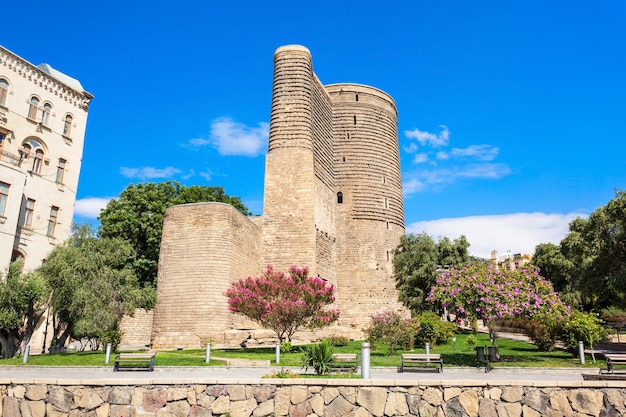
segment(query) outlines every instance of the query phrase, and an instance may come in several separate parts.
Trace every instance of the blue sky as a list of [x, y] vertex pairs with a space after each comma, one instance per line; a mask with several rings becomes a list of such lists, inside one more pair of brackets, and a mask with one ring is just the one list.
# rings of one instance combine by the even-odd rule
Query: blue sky
[[626, 189], [626, 51], [626, 1], [504, 1], [409, 1], [225, 2], [177, 1], [42, 2], [38, 1], [4, 3], [1, 44], [34, 64], [45, 63], [77, 79], [95, 96], [90, 108], [75, 220], [94, 222], [100, 207], [132, 183], [173, 179], [187, 185], [221, 185], [228, 194], [240, 196], [253, 213], [262, 214], [264, 156], [267, 146], [274, 50], [284, 44], [302, 44], [311, 50], [315, 72], [323, 83], [354, 82], [378, 87], [393, 96], [398, 108], [407, 231], [454, 238], [465, 233], [474, 255], [487, 256], [491, 250], [532, 253], [537, 242], [558, 242], [567, 232], [567, 222], [579, 215], [585, 216], [614, 197], [615, 188]]

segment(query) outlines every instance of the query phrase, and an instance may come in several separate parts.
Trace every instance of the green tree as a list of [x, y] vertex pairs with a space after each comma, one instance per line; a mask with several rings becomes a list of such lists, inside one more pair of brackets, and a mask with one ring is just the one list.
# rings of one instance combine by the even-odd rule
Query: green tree
[[163, 222], [166, 209], [174, 205], [201, 202], [220, 202], [231, 204], [245, 215], [251, 214], [238, 197], [227, 196], [221, 187], [192, 186], [186, 187], [174, 181], [159, 183], [149, 183], [131, 184], [121, 193], [119, 198], [111, 200], [101, 212], [99, 218], [100, 222], [99, 233], [102, 238], [122, 238], [131, 244], [135, 252], [133, 267], [142, 286], [156, 286], [156, 281]]
[[417, 235], [411, 234], [402, 237], [399, 245], [394, 251], [393, 264], [396, 287], [399, 291], [399, 300], [413, 311], [422, 311], [432, 308], [432, 304], [426, 302], [432, 286], [435, 285], [438, 274], [443, 269], [453, 267], [461, 267], [472, 261], [468, 249], [470, 245], [464, 235], [452, 241], [445, 237], [436, 242], [424, 232]]
[[611, 306], [626, 307], [626, 192], [617, 190], [615, 198], [597, 209], [586, 219], [578, 218], [569, 223], [569, 233], [560, 243], [558, 250], [548, 245], [537, 245], [534, 262], [561, 292], [563, 299], [573, 306], [587, 310], [598, 310]]
[[49, 291], [42, 277], [36, 273], [29, 273], [23, 274], [21, 270], [22, 266], [21, 260], [11, 263], [5, 277], [0, 277], [0, 336], [1, 356], [5, 358], [11, 358], [21, 351], [29, 341], [35, 327], [46, 307], [46, 299]]
[[39, 271], [46, 279], [53, 290], [52, 301], [53, 312], [64, 325], [56, 327], [53, 339], [57, 339], [59, 344], [63, 344], [68, 336], [79, 340], [86, 338], [96, 341], [107, 331], [116, 330], [121, 317], [132, 312], [136, 306], [147, 303], [141, 298], [146, 296], [146, 292], [140, 290], [139, 283], [131, 267], [135, 252], [128, 242], [118, 238], [97, 238], [92, 228], [87, 225], [74, 226], [72, 237], [64, 243], [56, 247]]

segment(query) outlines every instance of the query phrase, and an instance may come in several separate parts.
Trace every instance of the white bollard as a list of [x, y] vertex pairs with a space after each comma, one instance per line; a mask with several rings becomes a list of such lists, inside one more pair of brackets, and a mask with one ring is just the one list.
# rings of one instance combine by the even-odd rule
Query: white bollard
[[30, 352], [30, 345], [26, 345], [24, 352], [23, 361], [23, 362], [25, 365], [28, 361], [29, 356]]
[[370, 379], [370, 343], [364, 341], [361, 345], [361, 379]]
[[105, 360], [105, 364], [109, 364], [111, 352], [112, 345], [111, 343], [107, 343], [106, 347]]
[[210, 361], [211, 348], [211, 344], [209, 341], [206, 345], [205, 358], [205, 363], [209, 363]]
[[[425, 352], [428, 356], [430, 353], [430, 346], [429, 342], [426, 342], [425, 345]], [[430, 362], [430, 359], [427, 359], [427, 362]]]
[[277, 343], [276, 345], [275, 352], [276, 360], [276, 364], [279, 364], [280, 362], [280, 343]]
[[584, 365], [585, 363], [585, 359], [584, 346], [583, 341], [579, 341], [579, 350], [580, 364]]

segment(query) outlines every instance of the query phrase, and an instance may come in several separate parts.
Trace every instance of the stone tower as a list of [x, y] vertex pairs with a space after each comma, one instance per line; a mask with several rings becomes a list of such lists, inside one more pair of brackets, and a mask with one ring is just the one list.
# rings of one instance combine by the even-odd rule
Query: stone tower
[[[376, 88], [355, 84], [337, 84], [323, 86], [313, 71], [311, 54], [304, 46], [292, 45], [278, 48], [275, 54], [270, 133], [266, 163], [263, 217], [246, 218], [231, 207], [220, 203], [208, 203], [174, 206], [167, 211], [164, 224], [158, 279], [158, 299], [154, 318], [152, 344], [154, 348], [199, 347], [208, 337], [218, 344], [235, 344], [258, 328], [254, 323], [228, 312], [225, 291], [233, 280], [258, 275], [265, 266], [271, 264], [276, 269], [285, 270], [290, 266], [308, 266], [311, 274], [334, 284], [337, 289], [337, 307], [341, 309], [340, 322], [325, 332], [359, 338], [374, 313], [388, 309], [402, 310], [393, 278], [391, 253], [405, 232], [397, 125], [397, 112], [393, 98]], [[302, 335], [303, 340], [316, 336]]]

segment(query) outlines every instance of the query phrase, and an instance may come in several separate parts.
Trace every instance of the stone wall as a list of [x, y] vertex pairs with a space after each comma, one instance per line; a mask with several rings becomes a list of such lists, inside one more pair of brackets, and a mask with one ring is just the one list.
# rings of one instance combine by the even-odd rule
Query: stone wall
[[120, 346], [121, 349], [138, 349], [150, 346], [153, 321], [153, 310], [135, 309], [134, 314], [131, 316], [127, 315], [122, 318], [118, 327], [122, 334]]
[[7, 417], [50, 417], [65, 416], [126, 417], [134, 416], [185, 417], [225, 416], [236, 417], [286, 416], [295, 417], [318, 416], [390, 417], [403, 416], [438, 417], [450, 416], [461, 417], [582, 417], [586, 416], [609, 417], [626, 415], [626, 382], [580, 382], [562, 386], [521, 386], [515, 383], [489, 384], [483, 381], [460, 384], [451, 383], [444, 386], [425, 383], [414, 383], [386, 385], [382, 381], [291, 379], [265, 379], [249, 383], [235, 384], [218, 384], [212, 383], [135, 385], [124, 381], [117, 385], [93, 383], [93, 385], [55, 384], [0, 384], [0, 415]]
[[158, 302], [155, 308], [151, 348], [202, 348], [209, 338], [219, 344], [223, 344], [226, 330], [234, 328], [247, 329], [257, 328], [254, 324], [229, 312], [225, 292], [232, 281], [260, 273], [260, 232], [257, 226], [232, 206], [224, 203], [199, 203], [171, 207], [166, 211], [160, 255], [157, 291]]

